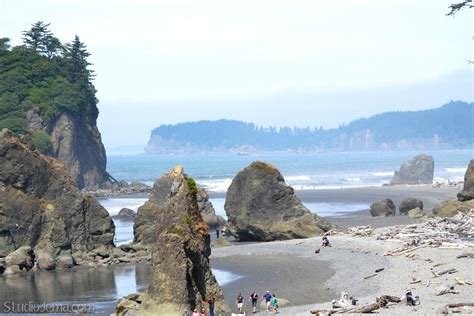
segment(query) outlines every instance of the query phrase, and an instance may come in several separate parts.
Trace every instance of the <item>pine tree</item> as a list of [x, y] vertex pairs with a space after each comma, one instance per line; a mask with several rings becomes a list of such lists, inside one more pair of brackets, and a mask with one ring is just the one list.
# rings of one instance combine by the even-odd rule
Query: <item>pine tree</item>
[[26, 47], [36, 53], [38, 52], [43, 54], [47, 54], [48, 50], [48, 43], [51, 43], [53, 36], [51, 32], [50, 32], [48, 28], [50, 24], [46, 24], [41, 21], [34, 23], [29, 31], [23, 31], [23, 41]]

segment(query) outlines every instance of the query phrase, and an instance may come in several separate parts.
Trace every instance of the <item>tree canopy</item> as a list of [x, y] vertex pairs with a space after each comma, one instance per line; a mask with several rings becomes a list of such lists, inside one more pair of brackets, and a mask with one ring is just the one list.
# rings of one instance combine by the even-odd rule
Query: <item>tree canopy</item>
[[86, 46], [77, 35], [70, 43], [62, 44], [49, 29], [49, 24], [40, 21], [33, 24], [29, 30], [23, 32], [23, 45], [11, 47], [8, 38], [0, 38], [0, 128], [9, 128], [18, 133], [26, 133], [26, 113], [29, 109], [33, 109], [47, 122], [57, 117], [65, 111], [75, 115], [87, 115], [96, 118], [98, 114], [96, 92], [93, 82], [94, 76], [88, 61], [90, 54], [87, 50]]

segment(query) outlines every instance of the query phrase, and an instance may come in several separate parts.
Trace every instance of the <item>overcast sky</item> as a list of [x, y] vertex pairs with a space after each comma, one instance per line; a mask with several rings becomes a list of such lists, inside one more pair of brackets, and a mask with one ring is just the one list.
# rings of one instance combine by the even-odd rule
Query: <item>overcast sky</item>
[[473, 20], [471, 11], [460, 12], [455, 18], [445, 16], [449, 4], [455, 0], [342, 0], [335, 1], [297, 0], [218, 0], [214, 1], [178, 0], [0, 0], [0, 36], [10, 37], [15, 45], [21, 43], [21, 32], [38, 20], [51, 23], [51, 29], [64, 43], [78, 34], [88, 47], [97, 77], [95, 83], [98, 93], [100, 114], [99, 125], [106, 147], [146, 143], [152, 128], [161, 124], [192, 120], [225, 118], [240, 119], [264, 125], [288, 125], [333, 127], [356, 118], [390, 110], [412, 110], [436, 107], [451, 100], [473, 101], [473, 70], [465, 60], [473, 59]]

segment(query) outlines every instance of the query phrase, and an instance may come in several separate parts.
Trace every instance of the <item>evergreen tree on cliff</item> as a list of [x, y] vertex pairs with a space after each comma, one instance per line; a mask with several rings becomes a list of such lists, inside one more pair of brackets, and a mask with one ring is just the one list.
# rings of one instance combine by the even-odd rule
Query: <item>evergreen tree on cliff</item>
[[40, 21], [33, 24], [29, 30], [23, 32], [23, 45], [11, 48], [7, 38], [0, 38], [0, 129], [8, 128], [18, 134], [31, 135], [33, 140], [40, 139], [34, 134], [45, 133], [50, 136], [51, 146], [42, 147], [51, 149], [44, 153], [52, 156], [63, 162], [72, 176], [80, 187], [96, 187], [108, 182], [111, 178], [106, 171], [106, 157], [100, 134], [96, 125], [98, 114], [96, 90], [93, 84], [94, 75], [88, 60], [90, 54], [77, 35], [72, 42], [64, 45], [53, 34], [49, 29], [49, 24]]

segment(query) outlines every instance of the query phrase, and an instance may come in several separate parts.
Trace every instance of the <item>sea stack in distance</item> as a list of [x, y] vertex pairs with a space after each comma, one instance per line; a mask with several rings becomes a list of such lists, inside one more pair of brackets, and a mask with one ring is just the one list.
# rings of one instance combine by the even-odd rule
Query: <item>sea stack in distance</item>
[[146, 234], [153, 233], [154, 241], [147, 234], [146, 241], [152, 241], [152, 252], [153, 276], [147, 291], [143, 296], [140, 308], [140, 315], [182, 315], [184, 310], [191, 310], [207, 306], [206, 299], [214, 297], [216, 314], [231, 312], [224, 301], [222, 291], [211, 270], [209, 259], [211, 254], [210, 237], [207, 224], [203, 220], [198, 207], [197, 196], [198, 189], [193, 179], [186, 176], [182, 167], [178, 166], [155, 182], [154, 188], [149, 200], [139, 211], [139, 215], [145, 209], [149, 214], [153, 214], [151, 225], [144, 230], [139, 231], [135, 238], [142, 242]]
[[472, 159], [469, 164], [464, 177], [464, 184], [463, 191], [459, 192], [457, 196], [459, 201], [466, 201], [474, 199], [474, 159]]
[[107, 211], [91, 196], [81, 192], [63, 164], [53, 158], [45, 156], [18, 139], [11, 131], [4, 129], [0, 134], [0, 256], [6, 258], [5, 274], [32, 269], [36, 260], [38, 269], [47, 270], [58, 268], [69, 268], [75, 264], [75, 259], [95, 249], [112, 249], [115, 227]]
[[267, 241], [314, 237], [322, 234], [331, 229], [331, 225], [326, 221], [306, 208], [294, 193], [294, 189], [285, 182], [284, 178], [277, 168], [268, 163], [260, 161], [255, 161], [237, 174], [228, 190], [225, 205], [225, 209], [228, 219], [228, 227], [238, 241]]
[[425, 154], [420, 154], [412, 159], [405, 162], [401, 165], [399, 171], [395, 171], [394, 175], [391, 181], [390, 180], [390, 185], [404, 185], [427, 184], [432, 184], [434, 175], [434, 162], [433, 157]]

